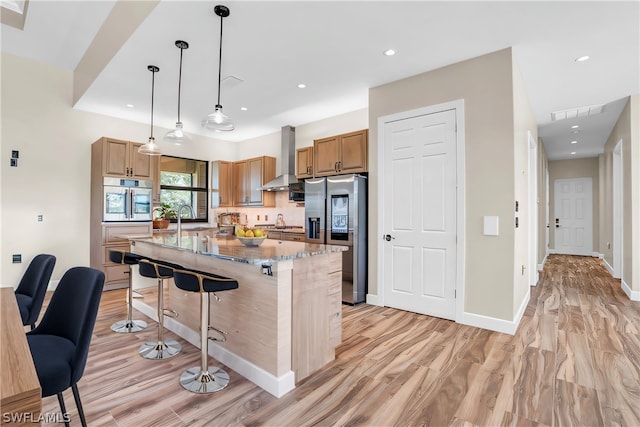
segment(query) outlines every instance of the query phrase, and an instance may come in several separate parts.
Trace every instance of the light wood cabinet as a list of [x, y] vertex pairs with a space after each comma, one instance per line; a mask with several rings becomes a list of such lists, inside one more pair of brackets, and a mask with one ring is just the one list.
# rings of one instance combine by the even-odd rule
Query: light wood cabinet
[[234, 162], [232, 166], [234, 206], [254, 206], [275, 207], [275, 193], [271, 192], [258, 190], [258, 188], [275, 178], [275, 166], [276, 158], [267, 156], [260, 157]]
[[358, 131], [334, 136], [326, 138], [314, 140], [313, 168], [314, 176], [327, 176], [339, 174], [358, 173], [367, 172], [368, 129]]
[[296, 151], [296, 177], [300, 179], [313, 177], [314, 173], [313, 163], [314, 153], [314, 146], [298, 149]]
[[127, 287], [129, 278], [129, 269], [128, 265], [112, 263], [109, 259], [109, 250], [130, 250], [129, 240], [121, 236], [130, 235], [152, 235], [152, 226], [150, 222], [132, 224], [119, 223], [103, 224], [99, 226], [92, 224], [90, 252], [90, 266], [105, 272], [105, 291], [114, 289]]
[[100, 143], [98, 145], [102, 150], [102, 170], [103, 176], [107, 176], [153, 180], [154, 168], [153, 156], [150, 156], [138, 153], [139, 147], [145, 144], [129, 141], [125, 141], [107, 138], [101, 138]]
[[146, 222], [116, 223], [103, 223], [103, 194], [104, 177], [112, 177], [128, 179], [153, 180], [153, 202], [159, 197], [159, 161], [161, 156], [150, 156], [138, 154], [137, 150], [143, 144], [103, 137], [94, 142], [91, 149], [91, 189], [90, 212], [90, 266], [105, 273], [105, 290], [128, 287], [129, 266], [111, 263], [108, 254], [111, 249], [129, 250], [129, 241], [117, 236], [123, 234], [146, 234], [151, 235], [152, 231], [151, 221]]
[[233, 206], [234, 197], [233, 196], [233, 171], [232, 162], [224, 161], [214, 161], [212, 162], [211, 199], [211, 208], [224, 207], [229, 207]]

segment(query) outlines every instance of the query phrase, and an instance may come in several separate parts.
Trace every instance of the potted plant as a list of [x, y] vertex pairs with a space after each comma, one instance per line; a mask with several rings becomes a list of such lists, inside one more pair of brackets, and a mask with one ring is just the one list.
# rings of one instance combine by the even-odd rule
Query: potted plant
[[168, 220], [177, 218], [177, 215], [174, 209], [169, 205], [165, 203], [162, 203], [161, 206], [155, 207], [153, 211], [155, 217], [152, 222], [153, 222], [153, 229], [166, 229], [169, 225], [170, 221]]

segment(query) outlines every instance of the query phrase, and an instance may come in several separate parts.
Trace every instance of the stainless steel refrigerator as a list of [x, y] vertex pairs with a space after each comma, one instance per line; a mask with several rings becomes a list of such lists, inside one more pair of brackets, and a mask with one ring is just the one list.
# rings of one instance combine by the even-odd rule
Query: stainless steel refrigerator
[[305, 221], [307, 232], [307, 241], [313, 243], [342, 245], [350, 248], [343, 253], [342, 271], [343, 275], [342, 301], [351, 304], [365, 302], [367, 289], [367, 181], [365, 176], [353, 174], [323, 178], [305, 179]]

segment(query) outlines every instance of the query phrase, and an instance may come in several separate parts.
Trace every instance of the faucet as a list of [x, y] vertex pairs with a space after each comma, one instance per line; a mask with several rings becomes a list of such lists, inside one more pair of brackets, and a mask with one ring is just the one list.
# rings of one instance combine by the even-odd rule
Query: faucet
[[190, 212], [192, 220], [194, 216], [194, 213], [191, 205], [185, 204], [183, 204], [178, 207], [177, 214], [177, 239], [178, 247], [181, 247], [181, 212], [184, 207], [188, 208]]

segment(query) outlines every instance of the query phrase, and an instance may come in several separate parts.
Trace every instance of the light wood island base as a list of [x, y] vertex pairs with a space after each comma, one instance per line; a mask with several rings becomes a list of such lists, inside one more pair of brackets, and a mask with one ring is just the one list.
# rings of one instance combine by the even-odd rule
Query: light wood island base
[[[155, 259], [173, 262], [188, 268], [209, 272], [236, 279], [239, 283], [239, 289], [217, 293], [221, 301], [211, 298], [210, 309], [210, 325], [228, 333], [226, 342], [209, 341], [209, 353], [215, 360], [209, 364], [223, 363], [278, 398], [294, 388], [295, 384], [335, 359], [335, 347], [341, 343], [341, 304], [342, 252], [331, 252], [271, 262], [272, 276], [264, 274], [261, 264], [239, 262], [137, 240], [132, 243], [132, 252]], [[200, 303], [198, 294], [177, 289], [172, 280], [168, 280], [165, 287], [165, 307], [177, 311], [178, 318], [165, 318], [165, 327], [199, 348]], [[141, 278], [134, 267], [133, 276], [135, 289], [148, 288], [141, 291], [145, 296], [143, 300], [133, 300], [134, 307], [157, 322], [157, 285]]]

